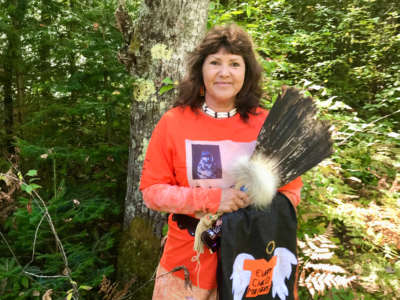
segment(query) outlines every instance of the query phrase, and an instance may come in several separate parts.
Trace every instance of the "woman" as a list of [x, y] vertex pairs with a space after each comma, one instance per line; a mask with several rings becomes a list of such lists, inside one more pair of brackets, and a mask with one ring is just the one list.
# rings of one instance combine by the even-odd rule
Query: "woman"
[[[252, 156], [258, 134], [268, 112], [258, 106], [261, 93], [260, 81], [262, 69], [256, 59], [251, 39], [247, 33], [235, 24], [212, 28], [189, 58], [188, 74], [179, 85], [179, 96], [173, 108], [164, 114], [154, 130], [147, 151], [142, 174], [140, 188], [146, 205], [152, 209], [172, 213], [169, 218], [169, 229], [168, 236], [158, 270], [153, 299], [189, 299], [204, 300], [217, 299], [216, 282], [217, 254], [206, 251], [200, 257], [200, 269], [192, 258], [197, 254], [193, 250], [193, 216], [200, 217], [203, 213], [232, 212], [249, 205], [250, 201], [246, 193], [232, 188], [235, 183], [229, 173], [238, 156]], [[300, 201], [301, 180], [299, 178], [278, 190], [289, 198], [295, 207]], [[185, 288], [184, 281], [184, 271], [167, 273], [179, 266], [184, 266], [189, 271], [193, 289]]]

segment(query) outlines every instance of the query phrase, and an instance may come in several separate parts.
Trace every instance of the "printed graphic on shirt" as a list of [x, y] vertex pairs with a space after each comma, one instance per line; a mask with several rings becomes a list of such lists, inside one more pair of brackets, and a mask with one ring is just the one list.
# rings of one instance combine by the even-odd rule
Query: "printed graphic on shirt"
[[250, 157], [255, 149], [255, 141], [251, 142], [235, 142], [230, 140], [218, 141], [209, 141], [185, 140], [186, 160], [187, 176], [189, 185], [195, 187], [202, 187], [206, 188], [213, 187], [228, 188], [234, 185], [234, 180], [229, 174], [232, 167], [239, 157], [243, 156]]
[[292, 271], [292, 265], [297, 265], [297, 260], [295, 256], [292, 252], [285, 248], [277, 247], [272, 257], [268, 262], [265, 258], [256, 259], [251, 255], [246, 253], [242, 253], [236, 256], [233, 266], [232, 274], [230, 278], [232, 281], [232, 292], [235, 300], [239, 300], [243, 299], [243, 294], [247, 291], [245, 298], [251, 298], [270, 293], [272, 287], [272, 297], [278, 296], [280, 300], [285, 300], [289, 293], [285, 280], [290, 278]]
[[193, 179], [213, 179], [222, 178], [221, 156], [220, 153], [219, 146], [217, 145], [192, 144], [192, 175]]

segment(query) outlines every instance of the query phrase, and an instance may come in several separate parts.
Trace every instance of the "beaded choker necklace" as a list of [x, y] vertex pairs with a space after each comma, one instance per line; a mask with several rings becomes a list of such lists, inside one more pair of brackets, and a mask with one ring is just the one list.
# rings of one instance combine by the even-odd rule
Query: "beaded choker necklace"
[[206, 105], [206, 103], [204, 103], [202, 107], [203, 111], [207, 114], [215, 118], [228, 118], [233, 116], [237, 113], [237, 109], [235, 108], [228, 112], [216, 112]]

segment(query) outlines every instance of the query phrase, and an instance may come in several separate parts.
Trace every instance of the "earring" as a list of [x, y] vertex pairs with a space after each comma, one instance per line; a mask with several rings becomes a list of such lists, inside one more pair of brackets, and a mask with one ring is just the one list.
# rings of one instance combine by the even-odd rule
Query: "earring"
[[204, 97], [205, 93], [203, 85], [201, 88], [200, 86], [200, 96], [203, 97]]

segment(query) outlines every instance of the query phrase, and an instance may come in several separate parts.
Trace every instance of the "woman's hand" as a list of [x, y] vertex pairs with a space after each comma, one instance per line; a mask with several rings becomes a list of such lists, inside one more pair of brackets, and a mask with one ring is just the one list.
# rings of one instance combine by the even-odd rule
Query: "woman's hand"
[[235, 211], [241, 208], [247, 207], [251, 202], [249, 198], [246, 193], [235, 189], [229, 188], [227, 189], [223, 189], [222, 192], [221, 198], [220, 205], [217, 212], [222, 212], [222, 213]]

